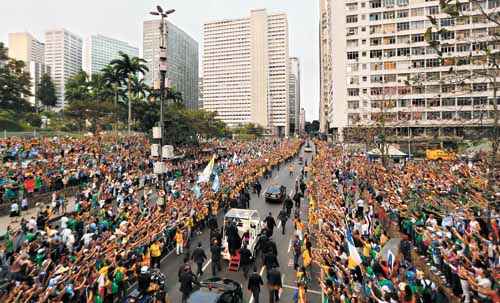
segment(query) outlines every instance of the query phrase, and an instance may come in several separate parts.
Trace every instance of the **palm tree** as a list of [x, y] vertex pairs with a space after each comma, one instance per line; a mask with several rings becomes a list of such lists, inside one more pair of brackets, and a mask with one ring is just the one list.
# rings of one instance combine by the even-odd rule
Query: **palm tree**
[[122, 84], [122, 78], [118, 70], [111, 65], [107, 65], [102, 69], [103, 79], [106, 84], [107, 85], [111, 87], [113, 91], [115, 99], [114, 100], [114, 107], [116, 108], [118, 102], [119, 90]]
[[176, 103], [182, 103], [183, 101], [182, 93], [178, 91], [177, 91], [175, 87], [171, 87], [173, 88], [168, 89], [167, 96], [167, 100], [173, 100], [175, 104]]
[[117, 71], [121, 75], [122, 79], [127, 81], [128, 95], [128, 132], [130, 135], [131, 127], [131, 105], [132, 83], [132, 77], [138, 73], [144, 74], [149, 70], [144, 63], [148, 62], [143, 59], [136, 57], [131, 57], [124, 53], [120, 52], [121, 59], [116, 59], [111, 61], [110, 63]]
[[131, 85], [132, 97], [135, 99], [142, 100], [140, 99], [145, 99], [147, 94], [149, 91], [149, 86], [145, 84], [144, 79], [139, 79], [135, 74], [131, 79], [132, 83]]

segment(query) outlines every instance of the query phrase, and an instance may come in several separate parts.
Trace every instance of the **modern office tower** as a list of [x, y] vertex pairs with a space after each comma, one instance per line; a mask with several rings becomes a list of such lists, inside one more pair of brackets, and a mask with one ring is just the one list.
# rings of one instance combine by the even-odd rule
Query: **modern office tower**
[[[198, 86], [199, 76], [198, 67], [199, 63], [198, 50], [198, 43], [186, 33], [169, 21], [166, 21], [167, 67], [166, 77], [170, 82], [171, 87], [182, 93], [183, 100], [186, 107], [194, 109], [198, 108], [198, 95], [199, 91]], [[147, 63], [149, 71], [145, 76], [145, 79], [148, 84], [152, 84], [160, 79], [159, 64], [160, 26], [160, 20], [153, 20], [143, 22], [143, 56]]]
[[263, 9], [251, 11], [250, 17], [228, 20], [213, 21], [204, 24], [203, 89], [203, 108], [212, 111], [216, 111], [219, 118], [231, 126], [235, 126], [247, 123], [254, 123], [262, 126], [277, 135], [289, 135], [289, 85], [288, 26], [287, 15], [283, 13], [269, 14]]
[[120, 59], [119, 52], [123, 52], [131, 57], [139, 57], [139, 49], [130, 45], [126, 42], [100, 35], [93, 35], [86, 38], [84, 43], [83, 66], [84, 71], [90, 76], [99, 72], [114, 59]]
[[329, 107], [332, 96], [332, 39], [333, 35], [331, 23], [332, 21], [332, 0], [320, 0], [320, 22], [319, 26], [320, 60], [320, 101], [319, 112], [320, 132], [325, 133], [329, 130], [327, 115], [329, 111]]
[[305, 109], [303, 108], [300, 109], [299, 122], [299, 130], [298, 134], [304, 134], [305, 132]]
[[297, 134], [299, 134], [298, 130], [299, 128], [300, 108], [301, 104], [300, 95], [300, 63], [299, 58], [293, 57], [288, 60], [290, 60], [289, 93], [289, 116], [290, 132]]
[[64, 29], [53, 29], [45, 32], [45, 64], [49, 66], [51, 70], [51, 77], [54, 83], [58, 100], [57, 106], [61, 108], [65, 106], [64, 96], [65, 92], [65, 85], [67, 80], [82, 70], [82, 39], [76, 35]]
[[[482, 43], [494, 34], [499, 32], [500, 28], [482, 16], [480, 11], [491, 12], [498, 9], [499, 1], [481, 1], [478, 5], [466, 2], [459, 5], [465, 16], [453, 19], [439, 9], [439, 1], [417, 0], [372, 0], [368, 1], [332, 1], [331, 13], [332, 29], [330, 33], [333, 47], [332, 60], [333, 96], [328, 107], [330, 128], [341, 134], [343, 129], [351, 130], [359, 126], [375, 126], [383, 118], [387, 137], [397, 137], [402, 142], [416, 141], [437, 138], [444, 143], [473, 135], [477, 131], [482, 131], [492, 126], [493, 108], [493, 88], [483, 77], [473, 77], [461, 83], [451, 83], [448, 78], [450, 67], [467, 78], [471, 71], [486, 70], [486, 65], [479, 56]], [[445, 59], [439, 60], [437, 52], [424, 38], [426, 31], [431, 25], [429, 16], [435, 18], [440, 28], [445, 30], [432, 34], [432, 38], [440, 41], [440, 49]]]
[[24, 32], [18, 33], [9, 33], [8, 38], [9, 42], [9, 57], [17, 60], [24, 61], [26, 70], [29, 72], [32, 81], [31, 90], [32, 96], [28, 97], [28, 100], [31, 104], [36, 105], [36, 91], [40, 82], [41, 76], [45, 73], [50, 73], [50, 67], [44, 64], [44, 49], [45, 47], [43, 43], [35, 39], [30, 33]]
[[198, 102], [198, 108], [203, 108], [203, 79], [201, 76], [199, 79], [199, 83], [198, 85], [199, 89]]

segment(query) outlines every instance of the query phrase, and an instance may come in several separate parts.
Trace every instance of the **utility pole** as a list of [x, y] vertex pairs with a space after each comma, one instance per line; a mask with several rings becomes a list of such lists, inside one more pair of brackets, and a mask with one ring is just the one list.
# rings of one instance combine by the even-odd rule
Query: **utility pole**
[[[160, 34], [159, 57], [160, 85], [160, 126], [159, 153], [159, 157], [161, 164], [163, 161], [163, 155], [164, 133], [164, 102], [165, 96], [168, 91], [168, 87], [167, 87], [165, 82], [167, 82], [166, 78], [167, 66], [167, 44], [166, 37], [168, 34], [168, 30], [165, 23], [167, 16], [176, 11], [172, 9], [164, 11], [162, 7], [158, 5], [157, 7], [157, 11], [150, 12], [150, 14], [156, 16], [160, 16], [160, 24], [159, 28]], [[162, 185], [162, 188], [164, 188], [163, 176], [165, 172], [163, 171], [160, 175], [160, 181]]]

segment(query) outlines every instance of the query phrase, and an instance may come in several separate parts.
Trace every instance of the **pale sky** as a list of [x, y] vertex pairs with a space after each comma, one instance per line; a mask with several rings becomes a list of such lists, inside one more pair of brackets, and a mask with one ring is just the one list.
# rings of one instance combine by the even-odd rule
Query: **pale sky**
[[284, 12], [288, 14], [290, 43], [289, 54], [299, 58], [301, 66], [301, 105], [306, 111], [306, 120], [310, 121], [318, 118], [319, 90], [319, 51], [318, 47], [319, 9], [318, 0], [171, 0], [165, 1], [154, 0], [0, 0], [0, 41], [8, 44], [8, 32], [16, 32], [27, 31], [43, 42], [45, 30], [53, 28], [65, 28], [83, 38], [93, 34], [100, 34], [126, 41], [135, 46], [142, 48], [142, 22], [150, 18], [149, 13], [157, 4], [177, 10], [169, 19], [199, 42], [200, 50], [200, 62], [202, 53], [202, 26], [204, 22], [214, 20], [244, 17], [249, 15], [251, 9], [266, 8], [268, 12]]

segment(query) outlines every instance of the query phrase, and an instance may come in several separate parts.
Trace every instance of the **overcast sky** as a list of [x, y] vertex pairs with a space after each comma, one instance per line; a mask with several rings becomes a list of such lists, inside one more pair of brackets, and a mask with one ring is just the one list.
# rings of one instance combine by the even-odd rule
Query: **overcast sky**
[[149, 19], [148, 13], [158, 4], [176, 9], [171, 18], [172, 22], [184, 30], [200, 43], [200, 62], [202, 51], [202, 24], [207, 21], [248, 16], [251, 9], [265, 8], [270, 12], [287, 12], [289, 20], [290, 46], [289, 55], [299, 57], [302, 71], [301, 102], [306, 111], [306, 117], [308, 121], [318, 118], [319, 90], [319, 61], [318, 38], [319, 7], [318, 0], [153, 0], [19, 0], [0, 0], [0, 40], [7, 44], [9, 32], [27, 31], [43, 42], [43, 34], [46, 29], [64, 27], [70, 31], [84, 38], [92, 34], [100, 34], [126, 41], [142, 49], [142, 21]]

